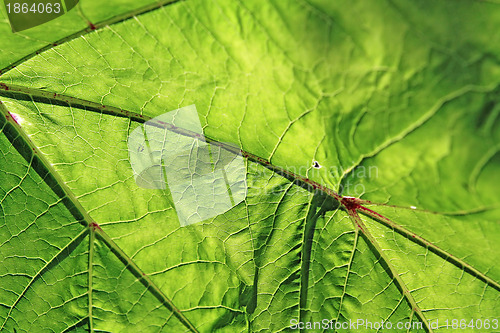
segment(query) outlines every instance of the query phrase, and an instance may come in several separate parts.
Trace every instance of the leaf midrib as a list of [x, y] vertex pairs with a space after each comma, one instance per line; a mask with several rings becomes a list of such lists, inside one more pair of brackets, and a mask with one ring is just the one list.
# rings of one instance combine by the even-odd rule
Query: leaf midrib
[[[5, 96], [17, 100], [32, 100], [35, 102], [47, 103], [48, 100], [53, 104], [57, 104], [65, 106], [79, 107], [87, 111], [107, 114], [128, 119], [141, 124], [147, 122], [155, 118], [143, 114], [109, 105], [101, 104], [88, 100], [49, 91], [39, 88], [35, 88], [12, 84], [8, 84], [0, 82], [0, 96]], [[221, 142], [206, 135], [201, 135], [197, 133], [168, 124], [160, 121], [158, 124], [175, 133], [199, 139], [221, 147], [231, 152], [241, 154], [249, 159], [266, 167], [279, 174], [290, 177], [294, 181], [299, 181], [340, 201], [343, 197], [332, 189], [304, 176], [289, 171], [281, 167], [274, 165], [268, 160], [237, 147], [224, 142]], [[360, 203], [366, 206], [379, 206], [390, 207], [446, 216], [469, 215], [500, 208], [500, 205], [496, 206], [489, 206], [473, 207], [466, 210], [454, 211], [435, 211], [422, 208], [414, 208], [403, 206], [390, 204], [383, 202], [377, 202], [361, 199]], [[372, 155], [363, 156], [362, 160], [374, 156], [387, 148], [391, 144], [386, 144]], [[362, 162], [355, 162], [355, 165], [343, 172], [343, 177]], [[395, 143], [402, 139], [417, 128], [412, 128], [407, 130], [408, 133], [392, 142]], [[430, 119], [422, 120], [422, 124]], [[339, 183], [343, 182], [341, 177]], [[473, 88], [469, 87], [468, 91]], [[480, 87], [474, 87], [480, 89]]]
[[[199, 332], [174, 304], [131, 259], [100, 227], [90, 216], [66, 184], [58, 173], [35, 144], [31, 140], [27, 134], [13, 118], [3, 103], [0, 100], [0, 124], [2, 125], [0, 133], [5, 135], [20, 154], [33, 168], [56, 194], [64, 200], [66, 197], [65, 204], [69, 211], [74, 215], [76, 214], [75, 218], [85, 226], [85, 229], [58, 252], [31, 280], [10, 308], [7, 316], [0, 329], [1, 330], [7, 322], [12, 311], [32, 284], [54, 261], [59, 256], [69, 247], [78, 241], [89, 232], [92, 242], [89, 242], [89, 274], [92, 274], [91, 261], [93, 257], [93, 242], [96, 232], [99, 237], [106, 245], [129, 270], [165, 305], [171, 310], [184, 326], [194, 333]], [[49, 175], [54, 178], [49, 181], [55, 180], [56, 184], [49, 184], [47, 178], [42, 175]], [[24, 144], [29, 148], [14, 145], [15, 140], [19, 140]], [[89, 297], [92, 297], [92, 287], [90, 284], [92, 280], [89, 275]], [[9, 131], [13, 131], [18, 135], [13, 135], [14, 139], [9, 137]], [[89, 299], [89, 316], [92, 314], [90, 308], [93, 302]], [[92, 318], [89, 317], [89, 324], [93, 325]], [[23, 148], [28, 151], [21, 151]], [[35, 160], [40, 163], [34, 163]]]

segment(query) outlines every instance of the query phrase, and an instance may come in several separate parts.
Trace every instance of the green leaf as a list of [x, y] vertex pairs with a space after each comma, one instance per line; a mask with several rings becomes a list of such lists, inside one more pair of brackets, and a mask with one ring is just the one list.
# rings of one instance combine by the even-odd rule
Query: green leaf
[[[500, 254], [500, 62], [500, 4], [483, 1], [396, 1], [349, 2], [320, 0], [254, 1], [110, 1], [103, 3], [82, 0], [70, 13], [38, 27], [12, 35], [2, 7], [0, 27], [0, 153], [0, 332], [275, 332], [292, 330], [295, 324], [328, 320], [329, 326], [364, 320], [364, 326], [347, 326], [347, 332], [390, 331], [372, 326], [378, 322], [409, 323], [412, 328], [397, 328], [398, 332], [451, 332], [464, 322], [466, 332], [498, 331], [500, 270], [496, 262]], [[215, 147], [245, 157], [247, 197], [222, 214], [198, 223], [181, 226], [170, 188], [141, 188], [134, 177], [127, 141], [131, 133], [156, 116], [195, 104], [205, 139]], [[191, 131], [166, 124], [186, 137], [197, 138]], [[315, 325], [310, 331], [329, 331]]]

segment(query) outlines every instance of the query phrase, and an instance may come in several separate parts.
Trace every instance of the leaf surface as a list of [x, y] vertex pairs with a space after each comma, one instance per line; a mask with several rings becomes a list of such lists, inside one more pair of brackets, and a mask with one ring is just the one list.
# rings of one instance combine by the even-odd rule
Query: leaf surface
[[[435, 2], [379, 1], [375, 2], [277, 1], [262, 3], [256, 1], [108, 2], [104, 5], [82, 0], [69, 14], [21, 34], [11, 34], [2, 8], [0, 67], [4, 68], [0, 77], [0, 205], [0, 330], [10, 332], [56, 331], [140, 332], [276, 332], [289, 330], [293, 322], [316, 322], [326, 319], [341, 323], [351, 320], [408, 322], [417, 324], [400, 332], [451, 332], [452, 319], [499, 320], [500, 268], [495, 263], [500, 254], [500, 157], [499, 44], [500, 6], [490, 2]], [[169, 189], [143, 189], [135, 182], [126, 139], [146, 121], [194, 103], [205, 135], [210, 142], [237, 145], [245, 158], [247, 197], [228, 211], [203, 222], [181, 227]], [[378, 331], [370, 328], [349, 328], [345, 331]], [[466, 331], [492, 331], [468, 327]]]

